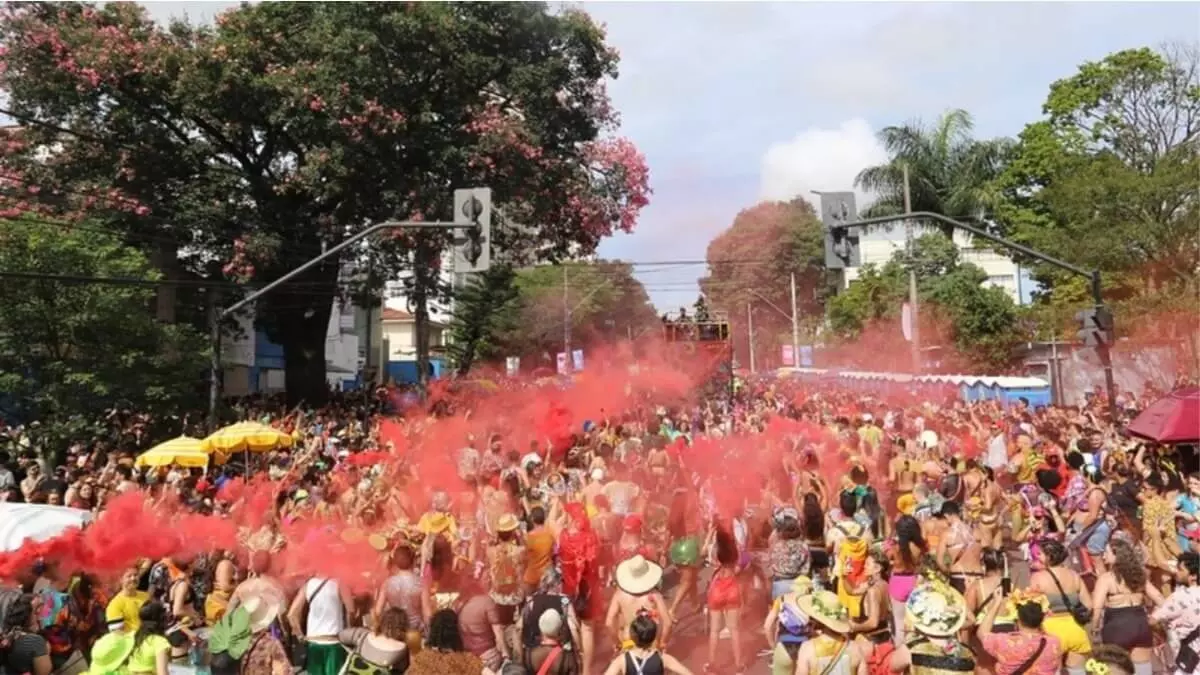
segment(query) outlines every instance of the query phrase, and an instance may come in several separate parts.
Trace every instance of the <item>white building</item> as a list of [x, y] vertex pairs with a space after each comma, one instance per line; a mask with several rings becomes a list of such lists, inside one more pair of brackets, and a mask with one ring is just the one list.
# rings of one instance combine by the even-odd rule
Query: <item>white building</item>
[[[1025, 271], [1008, 257], [1000, 254], [989, 248], [974, 245], [970, 234], [956, 230], [953, 241], [959, 250], [961, 262], [974, 264], [982, 269], [988, 276], [988, 285], [1003, 288], [1017, 304], [1024, 304], [1022, 299], [1030, 296], [1032, 283]], [[891, 228], [875, 230], [860, 236], [861, 265], [873, 264], [880, 268], [887, 263], [896, 252], [903, 250], [905, 243], [905, 228], [898, 225]], [[859, 274], [861, 267], [846, 268], [844, 277], [847, 287]], [[915, 236], [938, 230], [917, 226]]]

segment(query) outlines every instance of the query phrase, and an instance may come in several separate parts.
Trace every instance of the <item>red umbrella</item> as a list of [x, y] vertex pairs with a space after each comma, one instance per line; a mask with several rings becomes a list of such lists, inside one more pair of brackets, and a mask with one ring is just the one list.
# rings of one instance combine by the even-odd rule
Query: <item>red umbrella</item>
[[1127, 426], [1126, 430], [1132, 435], [1166, 444], [1193, 443], [1200, 442], [1200, 388], [1190, 388], [1175, 391], [1152, 404]]

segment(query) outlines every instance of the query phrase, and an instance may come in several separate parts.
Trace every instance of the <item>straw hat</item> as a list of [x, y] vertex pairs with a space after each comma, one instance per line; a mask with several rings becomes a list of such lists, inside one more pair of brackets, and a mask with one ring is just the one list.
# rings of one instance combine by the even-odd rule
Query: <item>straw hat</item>
[[906, 604], [906, 621], [917, 631], [930, 637], [950, 637], [956, 635], [966, 621], [967, 609], [963, 596], [947, 584], [941, 581], [922, 580], [911, 593]]
[[436, 513], [427, 513], [421, 519], [418, 525], [421, 532], [425, 534], [439, 534], [449, 529], [450, 523], [449, 517], [444, 513], [438, 512]]
[[622, 590], [632, 595], [642, 595], [654, 589], [662, 579], [663, 571], [660, 566], [647, 560], [642, 555], [637, 555], [619, 564], [616, 569], [615, 576], [618, 587]]
[[118, 671], [125, 663], [134, 650], [135, 642], [134, 635], [121, 632], [110, 632], [96, 641], [91, 651], [91, 662], [90, 673], [108, 673]]
[[510, 513], [505, 513], [498, 519], [496, 527], [497, 531], [502, 533], [515, 531], [519, 528], [520, 524], [516, 516]]
[[285, 603], [284, 597], [277, 591], [268, 586], [262, 585], [255, 588], [248, 597], [244, 598], [241, 604], [248, 616], [250, 633], [259, 633], [267, 630], [283, 610]]
[[797, 607], [809, 618], [820, 623], [833, 632], [847, 635], [850, 631], [850, 627], [848, 611], [841, 603], [837, 595], [829, 591], [821, 591], [797, 599]]

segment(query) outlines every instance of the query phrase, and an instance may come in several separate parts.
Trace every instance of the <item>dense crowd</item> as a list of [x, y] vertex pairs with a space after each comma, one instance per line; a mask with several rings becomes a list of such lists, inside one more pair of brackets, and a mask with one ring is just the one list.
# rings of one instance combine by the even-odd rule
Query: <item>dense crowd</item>
[[[130, 492], [217, 517], [233, 512], [231, 486], [262, 480], [273, 486], [270, 513], [228, 549], [139, 560], [117, 578], [40, 559], [0, 593], [0, 661], [7, 673], [120, 673], [165, 675], [179, 666], [250, 675], [431, 674], [646, 675], [745, 672], [766, 661], [774, 674], [823, 675], [975, 672], [1000, 675], [1123, 675], [1194, 671], [1200, 623], [1200, 484], [1193, 452], [1143, 443], [1122, 434], [1123, 424], [1157, 393], [1123, 394], [1113, 407], [1099, 392], [1072, 406], [882, 399], [821, 384], [760, 381], [741, 386], [734, 395], [688, 404], [647, 401], [581, 423], [566, 442], [521, 442], [515, 429], [464, 438], [441, 456], [454, 481], [430, 480], [431, 465], [387, 458], [386, 396], [339, 398], [321, 409], [288, 408], [268, 398], [243, 401], [237, 413], [290, 434], [292, 445], [204, 469], [138, 469], [135, 456], [151, 444], [146, 416], [114, 411], [92, 437], [69, 446], [60, 465], [48, 467], [34, 428], [8, 428], [0, 457], [0, 499], [96, 510]], [[345, 541], [366, 540], [388, 570], [366, 593], [340, 577], [283, 575], [277, 559], [306, 543], [288, 539], [288, 526], [309, 521], [338, 523]], [[435, 414], [405, 431], [417, 437], [441, 422]]]

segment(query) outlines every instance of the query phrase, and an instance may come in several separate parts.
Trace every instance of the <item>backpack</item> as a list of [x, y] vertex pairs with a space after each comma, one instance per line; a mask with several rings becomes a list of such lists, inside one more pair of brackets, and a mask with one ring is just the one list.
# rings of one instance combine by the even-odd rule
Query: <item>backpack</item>
[[495, 594], [508, 596], [517, 592], [521, 588], [522, 571], [519, 565], [519, 557], [513, 546], [503, 545], [495, 549], [490, 561], [491, 565], [491, 575], [492, 589]]

